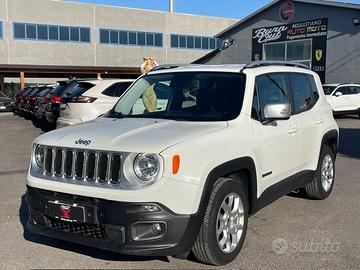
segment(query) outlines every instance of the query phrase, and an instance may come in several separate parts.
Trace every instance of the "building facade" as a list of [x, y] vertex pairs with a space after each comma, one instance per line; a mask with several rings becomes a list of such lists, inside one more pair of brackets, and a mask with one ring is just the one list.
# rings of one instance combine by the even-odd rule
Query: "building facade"
[[322, 81], [327, 83], [342, 82], [360, 82], [358, 71], [360, 64], [360, 5], [318, 0], [276, 0], [230, 27], [219, 33], [216, 37], [228, 41], [228, 45], [221, 49], [217, 49], [196, 61], [198, 63], [218, 64], [223, 63], [244, 63], [254, 60], [282, 60], [293, 61], [305, 64], [318, 73]]
[[156, 57], [159, 64], [174, 63], [188, 63], [217, 48], [221, 42], [213, 36], [218, 32], [234, 24], [237, 20], [229, 19], [127, 8], [62, 1], [46, 0], [0, 0], [0, 73], [2, 77], [11, 76], [12, 72], [25, 72], [25, 76], [58, 76], [63, 73], [79, 74], [114, 73], [118, 75], [125, 74], [139, 74], [138, 68], [144, 57]]

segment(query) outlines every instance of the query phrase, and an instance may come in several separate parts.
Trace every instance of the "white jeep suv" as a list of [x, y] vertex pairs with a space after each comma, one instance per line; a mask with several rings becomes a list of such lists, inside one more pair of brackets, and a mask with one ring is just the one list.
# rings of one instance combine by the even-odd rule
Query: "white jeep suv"
[[[34, 140], [31, 163], [27, 177], [27, 199], [29, 207], [28, 225], [31, 232], [51, 237], [126, 254], [186, 257], [191, 250], [197, 259], [205, 264], [222, 265], [228, 263], [236, 258], [244, 242], [249, 216], [281, 196], [302, 188], [311, 199], [326, 199], [334, 186], [336, 156], [338, 143], [338, 128], [329, 105], [326, 101], [318, 75], [299, 64], [283, 62], [253, 62], [246, 65], [209, 65], [161, 66], [142, 76], [128, 89], [108, 114], [91, 122], [64, 128], [44, 134]], [[162, 94], [160, 107], [154, 90], [159, 86], [169, 94]]]
[[333, 110], [334, 115], [356, 114], [360, 116], [360, 84], [325, 84], [323, 86], [324, 92], [326, 96], [326, 99], [331, 106]]

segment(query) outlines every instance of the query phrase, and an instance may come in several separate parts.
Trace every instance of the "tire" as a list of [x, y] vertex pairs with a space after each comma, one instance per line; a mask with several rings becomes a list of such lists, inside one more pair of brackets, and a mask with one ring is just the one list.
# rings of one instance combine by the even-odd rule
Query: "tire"
[[[211, 193], [201, 228], [198, 236], [192, 249], [192, 251], [197, 260], [203, 263], [213, 265], [223, 265], [232, 261], [236, 258], [240, 251], [244, 242], [247, 228], [248, 216], [248, 201], [244, 186], [241, 182], [230, 178], [219, 178], [215, 184]], [[242, 210], [235, 211], [232, 215], [233, 220], [235, 220], [235, 224], [229, 218], [225, 218], [224, 230], [217, 230], [223, 217], [229, 217], [225, 214], [223, 206], [224, 207], [230, 205], [229, 210], [235, 210], [236, 206], [242, 207]], [[226, 234], [223, 233], [228, 229], [229, 242], [233, 241], [233, 245], [229, 246], [227, 241], [221, 248], [218, 239], [226, 240]], [[233, 199], [231, 204], [231, 196]], [[234, 213], [238, 213], [237, 217]], [[233, 234], [237, 237], [232, 237]], [[238, 226], [235, 226], [237, 222]]]
[[[305, 191], [307, 195], [310, 199], [323, 200], [327, 198], [330, 194], [333, 188], [335, 179], [335, 156], [333, 151], [328, 145], [323, 145], [320, 154], [319, 162], [318, 163], [318, 167], [315, 174], [314, 180], [305, 187]], [[326, 174], [322, 176], [322, 171]]]

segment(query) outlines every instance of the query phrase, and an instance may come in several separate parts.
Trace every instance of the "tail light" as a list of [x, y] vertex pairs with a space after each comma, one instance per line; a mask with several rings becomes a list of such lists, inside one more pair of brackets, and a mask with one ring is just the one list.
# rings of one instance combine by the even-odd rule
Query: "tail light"
[[56, 97], [52, 97], [51, 100], [52, 102], [56, 103], [60, 103], [61, 101], [61, 97], [59, 96], [54, 96]]
[[29, 100], [33, 102], [36, 101], [36, 96], [33, 96], [29, 97]]
[[93, 103], [97, 98], [85, 96], [79, 96], [77, 97], [76, 97], [70, 100], [69, 103]]

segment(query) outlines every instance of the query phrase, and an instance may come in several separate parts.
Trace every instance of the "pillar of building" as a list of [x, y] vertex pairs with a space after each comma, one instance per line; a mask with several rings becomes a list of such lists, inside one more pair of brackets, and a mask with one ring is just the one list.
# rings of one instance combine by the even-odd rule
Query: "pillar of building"
[[20, 72], [20, 89], [22, 92], [25, 87], [25, 74], [24, 72]]
[[5, 84], [4, 75], [2, 74], [0, 74], [0, 91], [4, 93], [5, 91]]

